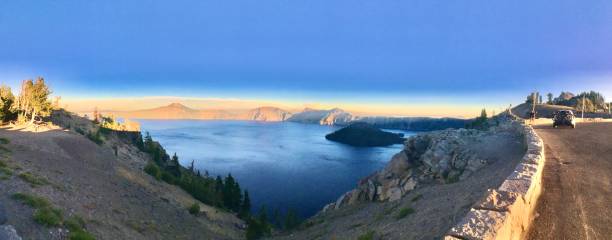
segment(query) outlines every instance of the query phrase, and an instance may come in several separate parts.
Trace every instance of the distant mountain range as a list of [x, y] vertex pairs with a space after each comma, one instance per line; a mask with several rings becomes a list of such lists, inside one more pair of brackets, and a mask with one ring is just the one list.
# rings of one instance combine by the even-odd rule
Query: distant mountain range
[[265, 121], [285, 121], [291, 116], [290, 112], [274, 107], [261, 107], [245, 111], [239, 111], [235, 112], [223, 110], [205, 109], [193, 109], [179, 103], [171, 103], [170, 105], [149, 109], [119, 112], [111, 112], [115, 115], [119, 117], [135, 119], [191, 119], [214, 120], [242, 120]]
[[112, 112], [115, 116], [124, 118], [137, 119], [191, 119], [214, 120], [244, 120], [273, 122], [284, 121], [312, 124], [345, 126], [355, 122], [366, 122], [378, 128], [397, 129], [419, 131], [439, 130], [449, 128], [460, 128], [472, 120], [449, 118], [406, 117], [363, 117], [355, 116], [350, 113], [338, 108], [324, 110], [307, 108], [300, 112], [294, 113], [275, 107], [261, 107], [245, 111], [209, 110], [211, 109], [193, 109], [178, 103], [173, 103], [165, 106], [149, 109], [132, 111], [118, 112]]

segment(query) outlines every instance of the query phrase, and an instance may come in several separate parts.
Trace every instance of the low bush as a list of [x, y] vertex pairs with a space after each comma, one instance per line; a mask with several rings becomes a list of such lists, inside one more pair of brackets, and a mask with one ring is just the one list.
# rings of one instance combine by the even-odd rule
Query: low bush
[[69, 236], [69, 239], [72, 240], [95, 240], [95, 237], [89, 233], [84, 230], [78, 230], [76, 231], [72, 231]]
[[145, 166], [144, 171], [148, 174], [154, 177], [155, 179], [160, 180], [161, 178], [161, 172], [159, 167], [155, 164], [150, 162]]
[[64, 226], [70, 230], [69, 239], [72, 240], [95, 240], [95, 237], [86, 231], [84, 229], [85, 225], [85, 221], [79, 216], [78, 215], [74, 215], [68, 219], [64, 222]]
[[374, 239], [375, 231], [371, 230], [369, 230], [369, 231], [363, 234], [358, 237], [358, 240], [372, 240]]
[[422, 194], [418, 194], [414, 196], [411, 200], [411, 202], [415, 202], [421, 199], [423, 195]]
[[165, 182], [169, 184], [176, 184], [176, 178], [171, 174], [166, 171], [163, 171], [161, 175], [161, 179]]
[[12, 195], [13, 199], [17, 200], [25, 204], [37, 209], [42, 208], [46, 208], [51, 206], [48, 200], [45, 199], [45, 198], [32, 195], [23, 193], [16, 193]]
[[28, 172], [25, 172], [18, 175], [23, 180], [31, 184], [33, 187], [38, 186], [45, 185], [49, 183], [45, 178], [35, 176], [32, 174]]
[[100, 133], [100, 131], [96, 131], [95, 133], [93, 132], [88, 133], [87, 136], [90, 140], [99, 145], [102, 145], [104, 142]]
[[396, 215], [396, 219], [398, 219], [398, 220], [403, 218], [415, 212], [414, 209], [407, 207], [401, 209], [400, 210], [397, 216]]
[[195, 203], [191, 205], [188, 209], [189, 213], [193, 214], [191, 215], [196, 215], [200, 213], [200, 205], [197, 203]]
[[49, 227], [56, 226], [60, 226], [62, 222], [62, 217], [61, 210], [50, 207], [44, 207], [37, 210], [36, 211], [34, 215], [34, 220], [38, 223]]
[[6, 144], [10, 143], [10, 140], [6, 138], [0, 137], [0, 144]]

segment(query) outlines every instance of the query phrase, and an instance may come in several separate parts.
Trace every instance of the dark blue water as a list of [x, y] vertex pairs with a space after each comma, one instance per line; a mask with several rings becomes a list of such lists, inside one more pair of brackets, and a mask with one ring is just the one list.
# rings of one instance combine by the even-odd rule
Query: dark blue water
[[[169, 154], [178, 153], [181, 165], [188, 166], [194, 159], [195, 165], [203, 174], [206, 169], [211, 175], [226, 175], [230, 173], [238, 180], [242, 188], [248, 188], [254, 211], [264, 204], [270, 209], [277, 208], [283, 212], [290, 207], [296, 210], [303, 217], [308, 217], [316, 213], [326, 204], [335, 200], [343, 193], [355, 187], [358, 180], [383, 167], [392, 155], [400, 151], [402, 146], [397, 144], [390, 147], [359, 148], [333, 142], [326, 140], [324, 136], [338, 128], [336, 127], [294, 123], [289, 122], [273, 123], [242, 121], [165, 120], [139, 120], [143, 131], [149, 131], [153, 138], [161, 143]], [[414, 133], [402, 132], [408, 136]]]

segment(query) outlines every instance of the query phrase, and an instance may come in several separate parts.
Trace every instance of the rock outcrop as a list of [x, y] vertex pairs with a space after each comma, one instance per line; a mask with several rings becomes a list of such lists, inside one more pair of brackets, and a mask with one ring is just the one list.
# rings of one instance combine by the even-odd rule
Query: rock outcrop
[[318, 110], [307, 108], [300, 112], [295, 114], [287, 120], [293, 122], [316, 124], [325, 125], [345, 125], [349, 123], [354, 119], [353, 115], [341, 109], [337, 108], [332, 109], [328, 110]]
[[12, 225], [4, 225], [7, 223], [8, 219], [6, 210], [0, 201], [0, 240], [21, 240], [22, 238], [18, 235], [16, 230], [15, 229]]
[[420, 185], [426, 184], [450, 183], [462, 180], [474, 174], [488, 163], [488, 159], [483, 158], [476, 146], [494, 135], [499, 131], [514, 131], [521, 126], [514, 123], [505, 123], [488, 131], [483, 131], [471, 129], [452, 129], [420, 134], [409, 138], [405, 143], [404, 150], [394, 155], [385, 168], [361, 180], [358, 184], [357, 188], [342, 195], [337, 201], [326, 206], [323, 211], [340, 208], [345, 205], [350, 205], [358, 202], [379, 201], [396, 201]]
[[268, 121], [272, 122], [283, 121], [287, 120], [292, 115], [290, 112], [274, 107], [260, 107], [248, 111], [241, 120], [262, 121]]
[[0, 240], [22, 240], [22, 239], [18, 234], [14, 227], [10, 225], [0, 225]]

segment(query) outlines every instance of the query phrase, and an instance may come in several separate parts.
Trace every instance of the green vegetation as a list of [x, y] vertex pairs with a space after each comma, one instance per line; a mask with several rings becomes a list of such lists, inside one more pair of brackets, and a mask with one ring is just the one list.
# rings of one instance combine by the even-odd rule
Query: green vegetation
[[152, 161], [145, 168], [145, 172], [159, 180], [175, 185], [179, 186], [195, 198], [203, 203], [223, 208], [238, 213], [245, 217], [249, 216], [250, 208], [250, 201], [245, 190], [244, 197], [241, 188], [230, 173], [223, 180], [219, 175], [215, 180], [207, 175], [202, 175], [193, 168], [185, 168], [180, 165], [176, 153], [171, 158], [159, 143], [153, 141], [150, 135], [147, 132], [144, 139], [144, 150], [152, 156]]
[[372, 240], [374, 239], [375, 231], [371, 230], [367, 231], [367, 232], [363, 234], [358, 237], [358, 240]]
[[95, 143], [99, 145], [101, 145], [105, 142], [104, 141], [101, 135], [99, 129], [98, 131], [90, 132], [87, 134], [87, 138], [94, 142]]
[[44, 208], [48, 208], [52, 205], [44, 198], [28, 194], [22, 193], [16, 193], [12, 195], [12, 198], [21, 202], [36, 209]]
[[16, 120], [22, 123], [28, 122], [33, 123], [38, 117], [47, 117], [50, 115], [52, 107], [51, 102], [47, 99], [51, 93], [43, 78], [39, 77], [34, 81], [30, 79], [22, 82], [20, 94], [16, 97], [13, 94], [10, 88], [4, 85], [0, 86], [0, 123]]
[[283, 227], [286, 230], [290, 230], [294, 229], [299, 226], [299, 225], [302, 221], [294, 210], [290, 208], [285, 216]]
[[402, 207], [396, 217], [397, 220], [402, 219], [411, 214], [415, 212], [415, 210], [409, 207], [404, 207], [403, 209]]
[[89, 233], [84, 230], [80, 229], [82, 230], [71, 231], [69, 237], [70, 240], [95, 240], [95, 237]]
[[[584, 106], [584, 112], [606, 112], [610, 106], [606, 102], [604, 97], [601, 93], [594, 91], [587, 92], [583, 92], [577, 95], [570, 92], [561, 92], [558, 97], [554, 98], [552, 93], [547, 93], [547, 100], [546, 104], [560, 105], [565, 106], [571, 107], [578, 111], [582, 111]], [[525, 103], [532, 104], [535, 98], [537, 104], [543, 104], [542, 97], [539, 92], [534, 92], [527, 96]], [[536, 100], [540, 99], [539, 101]]]
[[2, 137], [0, 137], [0, 144], [6, 144], [10, 143], [10, 140], [6, 138]]
[[50, 227], [56, 226], [60, 226], [62, 222], [62, 215], [61, 210], [55, 208], [49, 207], [45, 207], [43, 208], [37, 209], [34, 215], [34, 219], [37, 223]]
[[413, 198], [412, 196], [411, 202], [415, 202], [421, 199], [423, 196], [422, 194], [419, 194], [415, 195]]
[[35, 81], [31, 80], [25, 80], [22, 84], [21, 91], [15, 103], [18, 114], [18, 122], [26, 122], [29, 120], [32, 124], [36, 119], [38, 117], [46, 117], [50, 115], [51, 109], [51, 102], [47, 100], [51, 93], [43, 78], [39, 77]]
[[1, 84], [0, 89], [0, 123], [6, 122], [11, 120], [15, 118], [15, 117], [13, 109], [13, 104], [15, 100], [15, 98], [11, 91], [10, 87]]
[[35, 176], [32, 173], [26, 172], [19, 174], [19, 177], [23, 180], [29, 183], [33, 187], [45, 185], [50, 183], [44, 178]]
[[152, 163], [149, 163], [145, 166], [144, 171], [158, 180], [162, 179], [161, 178], [161, 172], [159, 168], [156, 164]]
[[6, 180], [10, 178], [13, 174], [13, 172], [9, 167], [4, 161], [0, 160], [0, 180]]
[[486, 109], [482, 109], [481, 113], [482, 114], [473, 121], [465, 125], [467, 126], [464, 127], [473, 129], [486, 130], [490, 128], [489, 120]]
[[73, 216], [69, 218], [64, 222], [64, 226], [68, 228], [70, 231], [69, 239], [72, 240], [95, 240], [95, 237], [89, 233], [85, 230], [85, 222], [81, 217], [77, 215], [73, 215]]
[[74, 215], [65, 220], [60, 209], [54, 208], [48, 200], [42, 197], [23, 193], [14, 193], [12, 198], [34, 208], [35, 210], [33, 217], [34, 221], [42, 225], [49, 227], [56, 227], [63, 226], [70, 230], [69, 239], [72, 240], [95, 240], [95, 237], [85, 230], [85, 222], [79, 215]]
[[195, 203], [191, 205], [188, 209], [189, 213], [193, 214], [191, 215], [196, 215], [200, 213], [200, 205], [197, 203]]
[[262, 237], [271, 235], [272, 225], [268, 222], [267, 210], [265, 206], [262, 206], [257, 217], [254, 217], [247, 220], [248, 226], [246, 233], [246, 238], [250, 240], [253, 239], [258, 239]]

